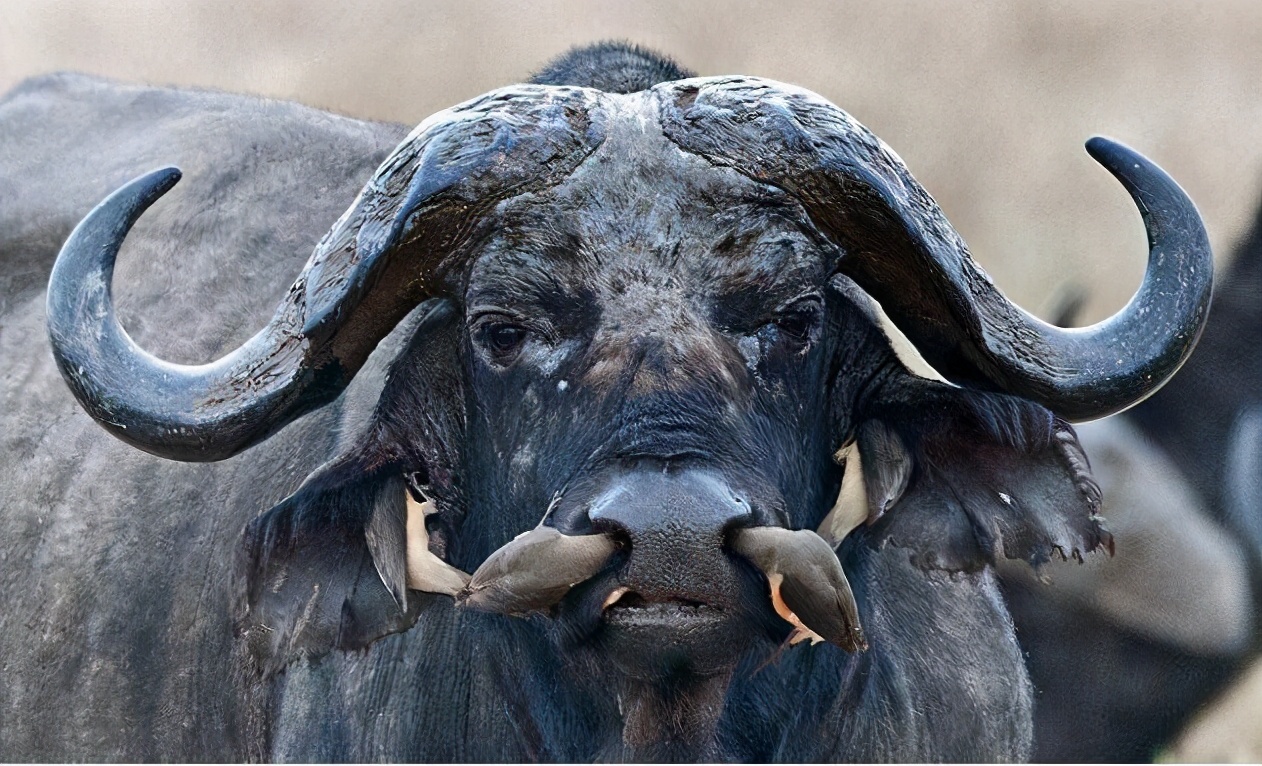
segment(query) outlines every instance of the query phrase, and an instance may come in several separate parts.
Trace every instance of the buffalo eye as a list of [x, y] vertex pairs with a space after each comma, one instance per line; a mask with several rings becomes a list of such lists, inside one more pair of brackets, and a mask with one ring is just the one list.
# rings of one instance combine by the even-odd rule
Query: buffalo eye
[[521, 350], [529, 335], [527, 328], [504, 317], [486, 318], [478, 323], [475, 333], [475, 337], [478, 343], [497, 363], [504, 364], [511, 362]]
[[503, 323], [490, 326], [486, 332], [487, 346], [500, 355], [514, 352], [524, 341], [526, 334], [524, 327]]
[[799, 347], [804, 347], [812, 341], [819, 325], [822, 312], [819, 302], [814, 299], [802, 299], [778, 311], [772, 323], [787, 342]]

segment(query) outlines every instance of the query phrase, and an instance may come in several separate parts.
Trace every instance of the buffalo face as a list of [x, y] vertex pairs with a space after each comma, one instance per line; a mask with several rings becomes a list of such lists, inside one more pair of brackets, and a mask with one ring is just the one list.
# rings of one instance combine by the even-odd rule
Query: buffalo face
[[629, 673], [655, 675], [687, 669], [710, 673], [728, 670], [753, 638], [786, 633], [789, 625], [774, 617], [763, 575], [730, 547], [733, 532], [753, 527], [816, 528], [836, 497], [841, 472], [832, 458], [836, 422], [827, 416], [834, 375], [870, 377], [874, 360], [855, 329], [855, 308], [829, 286], [837, 254], [788, 195], [676, 149], [656, 133], [631, 128], [612, 135], [582, 168], [553, 190], [503, 204], [470, 266], [465, 290], [462, 350], [468, 419], [466, 475], [479, 477], [470, 486], [466, 535], [452, 552], [454, 563], [472, 570], [516, 533], [542, 523], [568, 536], [604, 535], [615, 544], [607, 567], [558, 606], [569, 642], [606, 648]]

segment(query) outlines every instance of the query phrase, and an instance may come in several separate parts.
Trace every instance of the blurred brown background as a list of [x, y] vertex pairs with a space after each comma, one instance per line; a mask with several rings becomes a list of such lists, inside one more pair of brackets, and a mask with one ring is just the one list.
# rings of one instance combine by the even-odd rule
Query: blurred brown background
[[[1031, 311], [1045, 310], [1057, 287], [1071, 281], [1093, 291], [1085, 318], [1095, 320], [1121, 307], [1139, 282], [1145, 251], [1143, 229], [1128, 196], [1080, 148], [1087, 136], [1101, 132], [1131, 144], [1159, 162], [1188, 190], [1204, 214], [1220, 263], [1253, 217], [1262, 178], [1262, 2], [948, 4], [923, 2], [719, 1], [596, 0], [536, 3], [482, 0], [335, 2], [210, 2], [5, 0], [0, 6], [0, 92], [31, 74], [69, 69], [136, 81], [209, 87], [299, 101], [360, 117], [414, 123], [444, 107], [523, 77], [569, 46], [613, 37], [660, 49], [702, 74], [754, 74], [808, 86], [850, 111], [894, 148], [938, 200], [997, 284]], [[1251, 703], [1239, 703], [1237, 721], [1172, 751], [1174, 758], [1262, 758], [1262, 745], [1247, 742], [1260, 717]]]

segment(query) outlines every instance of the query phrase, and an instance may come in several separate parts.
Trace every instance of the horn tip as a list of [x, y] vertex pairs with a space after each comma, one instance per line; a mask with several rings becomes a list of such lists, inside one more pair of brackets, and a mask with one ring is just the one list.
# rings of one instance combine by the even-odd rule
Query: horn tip
[[158, 170], [157, 172], [162, 173], [174, 183], [182, 179], [182, 170], [178, 166], [172, 165], [168, 165]]
[[1092, 158], [1111, 171], [1129, 161], [1133, 162], [1136, 158], [1143, 158], [1134, 150], [1120, 142], [1102, 135], [1094, 135], [1085, 142], [1085, 149]]
[[152, 200], [164, 194], [176, 185], [182, 178], [182, 171], [178, 166], [168, 165], [149, 172], [136, 179], [133, 183], [141, 183], [146, 187]]
[[1097, 134], [1088, 138], [1085, 144], [1088, 152], [1093, 152], [1108, 148], [1108, 147], [1119, 144], [1116, 140], [1101, 134]]

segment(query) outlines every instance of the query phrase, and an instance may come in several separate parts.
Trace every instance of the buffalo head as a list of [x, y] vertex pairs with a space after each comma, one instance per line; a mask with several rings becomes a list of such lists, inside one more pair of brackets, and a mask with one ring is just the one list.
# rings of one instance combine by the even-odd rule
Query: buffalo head
[[[561, 650], [613, 669], [627, 709], [627, 741], [645, 741], [715, 700], [738, 663], [802, 638], [836, 645], [812, 651], [864, 651], [863, 615], [834, 551], [839, 544], [902, 545], [925, 569], [976, 570], [1001, 555], [1041, 563], [1053, 552], [1076, 556], [1109, 540], [1094, 515], [1098, 496], [1067, 420], [1099, 418], [1133, 404], [1159, 387], [1187, 357], [1202, 327], [1210, 283], [1210, 254], [1197, 213], [1177, 185], [1144, 157], [1110, 140], [1092, 139], [1087, 149], [1126, 186], [1143, 213], [1152, 248], [1140, 293], [1119, 314], [1092, 328], [1065, 331], [1042, 323], [1006, 300], [974, 262], [938, 207], [891, 150], [841, 110], [810, 92], [766, 80], [733, 77], [680, 80], [628, 95], [549, 85], [500, 89], [424, 121], [388, 159], [322, 241], [269, 324], [236, 352], [205, 366], [169, 365], [136, 347], [115, 320], [109, 289], [114, 257], [134, 220], [179, 179], [178, 170], [159, 170], [122, 187], [82, 221], [60, 255], [49, 290], [49, 328], [60, 369], [84, 408], [114, 435], [153, 454], [180, 460], [217, 460], [236, 454], [339, 395], [380, 340], [412, 312], [410, 341], [393, 362], [373, 418], [354, 444], [246, 530], [240, 629], [264, 668], [277, 669], [294, 654], [363, 645], [452, 602], [410, 590], [454, 594], [471, 626], [523, 614]], [[876, 318], [878, 304], [953, 386], [917, 378], [901, 366]]]

